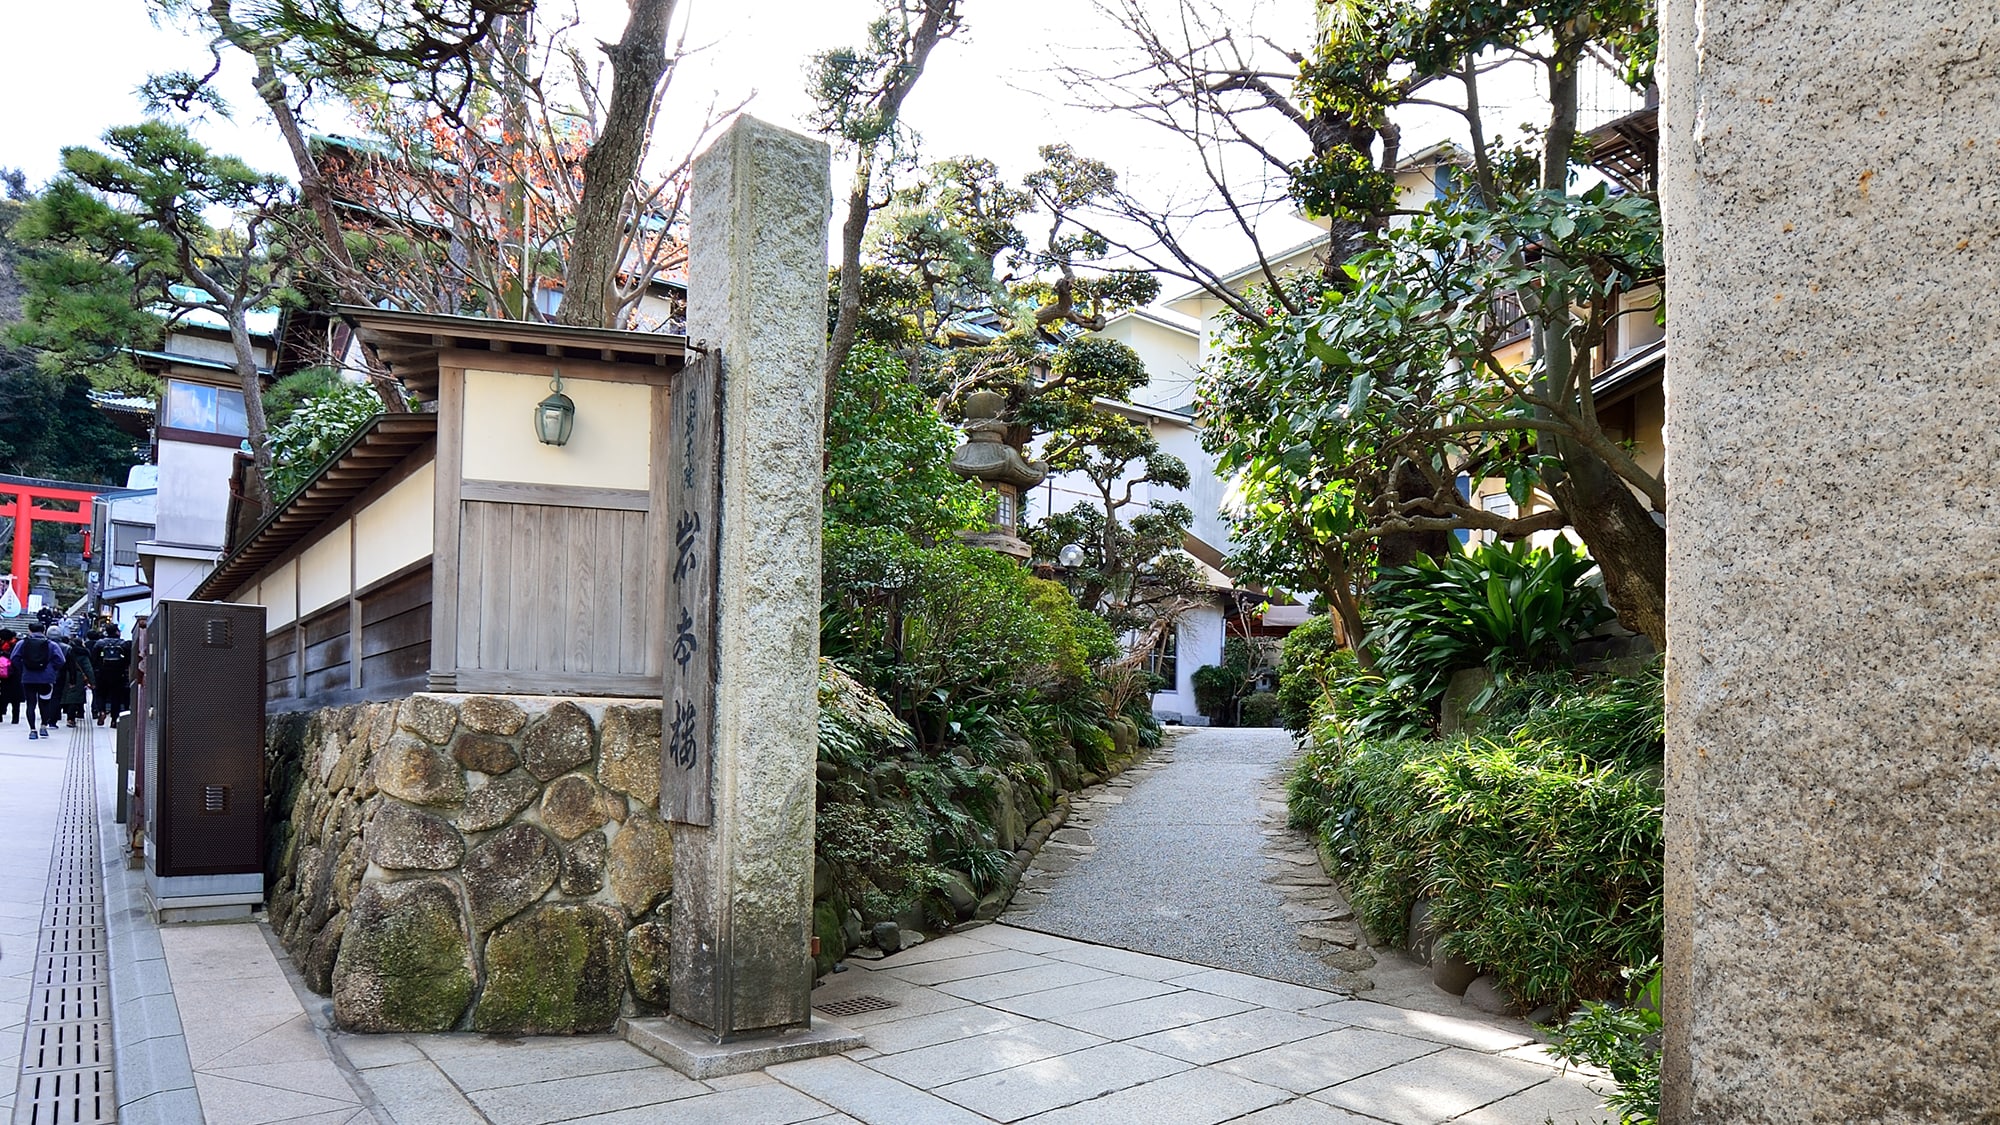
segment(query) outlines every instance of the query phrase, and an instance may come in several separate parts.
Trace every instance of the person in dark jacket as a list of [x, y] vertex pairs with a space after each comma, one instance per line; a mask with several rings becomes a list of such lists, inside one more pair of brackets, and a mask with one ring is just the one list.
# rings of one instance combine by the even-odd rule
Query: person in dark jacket
[[29, 719], [31, 740], [42, 737], [54, 722], [56, 688], [61, 678], [65, 656], [61, 647], [47, 636], [47, 626], [39, 620], [31, 622], [29, 635], [17, 645], [13, 658], [21, 667], [21, 677]]
[[106, 622], [103, 627], [103, 636], [90, 647], [95, 673], [95, 681], [92, 696], [93, 718], [99, 726], [116, 720], [117, 716], [129, 707], [130, 643], [122, 638], [116, 622]]
[[0, 720], [4, 720], [11, 711], [11, 722], [19, 725], [23, 699], [23, 691], [18, 667], [13, 662], [13, 653], [19, 642], [18, 634], [10, 629], [0, 629], [0, 657], [9, 660], [6, 674], [0, 677]]
[[61, 640], [65, 657], [60, 693], [60, 711], [70, 727], [77, 727], [85, 714], [87, 692], [94, 689], [95, 671], [89, 655], [87, 640], [75, 634], [66, 634]]

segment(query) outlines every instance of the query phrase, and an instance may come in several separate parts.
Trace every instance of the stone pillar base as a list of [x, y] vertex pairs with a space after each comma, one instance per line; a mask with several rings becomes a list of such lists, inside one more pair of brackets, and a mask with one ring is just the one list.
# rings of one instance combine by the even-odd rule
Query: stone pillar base
[[780, 1063], [836, 1054], [865, 1045], [860, 1034], [822, 1020], [810, 1027], [786, 1031], [762, 1037], [719, 1043], [705, 1030], [678, 1018], [621, 1019], [618, 1030], [624, 1039], [692, 1079], [699, 1080], [749, 1072]]

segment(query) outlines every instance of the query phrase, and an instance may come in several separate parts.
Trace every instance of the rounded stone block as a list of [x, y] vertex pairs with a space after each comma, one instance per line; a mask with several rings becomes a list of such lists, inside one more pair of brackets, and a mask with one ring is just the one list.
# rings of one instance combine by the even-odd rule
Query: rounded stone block
[[455, 822], [462, 831], [479, 832], [498, 827], [532, 803], [541, 790], [538, 782], [523, 772], [494, 779], [468, 796]]
[[486, 734], [508, 736], [519, 733], [527, 721], [526, 712], [513, 700], [488, 696], [470, 696], [460, 701], [458, 708], [459, 719], [468, 730]]
[[601, 832], [592, 831], [585, 834], [563, 851], [558, 887], [562, 895], [580, 898], [593, 895], [603, 889], [610, 845]]
[[633, 797], [649, 807], [658, 807], [661, 779], [661, 710], [658, 706], [644, 707], [614, 706], [607, 708], [599, 734], [600, 754], [598, 778], [605, 786]]
[[457, 892], [447, 883], [436, 878], [371, 885], [361, 891], [344, 927], [332, 979], [335, 1018], [344, 1029], [367, 1032], [444, 1031], [456, 1026], [473, 994], [474, 974], [470, 943]]
[[408, 733], [398, 731], [377, 754], [374, 771], [377, 787], [384, 793], [415, 805], [434, 806], [454, 804], [464, 799], [466, 790], [463, 774], [450, 756]]
[[470, 1020], [474, 1030], [492, 1033], [525, 1034], [565, 1034], [609, 1030], [615, 1020], [627, 976], [623, 945], [623, 918], [613, 909], [597, 904], [549, 904], [536, 907], [500, 927], [485, 941], [485, 984]]
[[653, 921], [640, 924], [628, 932], [626, 940], [627, 969], [633, 994], [641, 1001], [664, 1009], [670, 1005], [671, 966], [670, 926], [665, 922]]
[[502, 829], [470, 851], [462, 867], [474, 933], [484, 933], [542, 897], [556, 881], [561, 856], [546, 834], [533, 824], [518, 823]]
[[566, 701], [556, 705], [541, 719], [529, 727], [523, 739], [524, 760], [528, 770], [545, 783], [590, 761], [594, 753], [594, 730], [589, 716], [575, 704]]
[[416, 734], [430, 743], [441, 745], [448, 743], [458, 723], [458, 711], [449, 703], [437, 697], [419, 694], [404, 701], [399, 713], [399, 721], [402, 729]]
[[465, 843], [459, 833], [443, 820], [431, 814], [397, 804], [387, 803], [375, 813], [369, 832], [374, 862], [385, 869], [435, 871], [455, 869], [465, 857]]
[[558, 778], [548, 786], [543, 795], [540, 810], [542, 824], [564, 840], [572, 840], [609, 822], [611, 818], [608, 806], [614, 797], [588, 778], [577, 773]]
[[468, 732], [460, 735], [453, 744], [453, 756], [464, 768], [492, 775], [506, 774], [520, 764], [520, 755], [513, 745], [500, 737]]
[[665, 825], [648, 815], [637, 815], [628, 819], [611, 842], [608, 875], [612, 892], [629, 913], [635, 916], [643, 914], [672, 888], [673, 853], [671, 836]]

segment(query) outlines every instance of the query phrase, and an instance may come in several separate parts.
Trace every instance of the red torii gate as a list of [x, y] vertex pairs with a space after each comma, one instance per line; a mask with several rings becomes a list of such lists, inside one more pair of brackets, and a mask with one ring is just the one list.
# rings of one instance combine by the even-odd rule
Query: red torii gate
[[[91, 504], [95, 496], [109, 489], [100, 486], [0, 474], [0, 518], [12, 517], [14, 521], [11, 576], [6, 576], [17, 598], [25, 605], [28, 593], [26, 586], [32, 552], [33, 526], [36, 521], [85, 525], [84, 555], [89, 557], [90, 547], [88, 526], [92, 520]], [[74, 505], [74, 509], [50, 505]]]

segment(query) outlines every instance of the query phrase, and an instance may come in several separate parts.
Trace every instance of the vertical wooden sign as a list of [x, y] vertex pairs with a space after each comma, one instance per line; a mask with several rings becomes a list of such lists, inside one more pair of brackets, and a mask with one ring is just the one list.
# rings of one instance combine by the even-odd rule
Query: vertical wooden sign
[[719, 349], [693, 355], [671, 384], [667, 450], [668, 587], [661, 748], [662, 783], [659, 809], [665, 821], [704, 826], [713, 823], [712, 787], [718, 654], [716, 643], [720, 493], [720, 411], [721, 365]]

